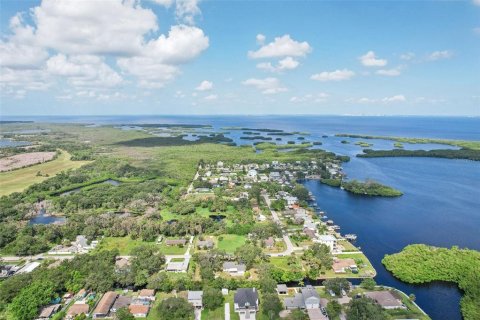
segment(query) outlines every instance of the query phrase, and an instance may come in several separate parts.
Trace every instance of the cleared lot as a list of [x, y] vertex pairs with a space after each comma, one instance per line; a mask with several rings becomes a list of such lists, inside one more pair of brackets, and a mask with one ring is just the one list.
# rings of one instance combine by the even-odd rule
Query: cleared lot
[[53, 159], [56, 153], [57, 152], [32, 152], [30, 153], [25, 153], [3, 158], [0, 159], [0, 172], [8, 171], [29, 166], [49, 161]]

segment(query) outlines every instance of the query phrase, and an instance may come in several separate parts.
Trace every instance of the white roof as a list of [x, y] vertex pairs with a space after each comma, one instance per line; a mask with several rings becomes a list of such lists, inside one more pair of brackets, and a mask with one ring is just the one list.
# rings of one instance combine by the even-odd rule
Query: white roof
[[203, 292], [204, 291], [188, 291], [188, 300], [202, 300]]
[[39, 266], [40, 266], [40, 263], [38, 262], [30, 262], [21, 268], [17, 273], [21, 274], [22, 273], [27, 273], [31, 272]]
[[335, 241], [337, 240], [334, 236], [330, 235], [319, 235], [318, 238], [320, 241]]

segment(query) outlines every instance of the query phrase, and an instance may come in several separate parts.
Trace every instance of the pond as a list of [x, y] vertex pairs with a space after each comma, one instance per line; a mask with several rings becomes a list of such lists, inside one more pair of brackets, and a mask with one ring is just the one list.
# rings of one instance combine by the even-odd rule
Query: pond
[[[92, 184], [93, 185], [101, 184], [104, 183], [116, 186], [120, 185], [122, 182], [112, 179], [109, 179], [102, 181]], [[84, 187], [79, 187], [61, 193], [60, 195], [61, 197], [66, 196], [80, 192]]]
[[226, 218], [226, 216], [224, 215], [209, 215], [209, 217], [213, 220], [217, 222], [219, 222]]
[[53, 216], [46, 215], [46, 211], [43, 207], [39, 212], [37, 216], [33, 217], [29, 222], [30, 225], [40, 224], [44, 225], [49, 224], [61, 224], [66, 222], [66, 218], [65, 217], [61, 217]]
[[17, 141], [9, 139], [0, 139], [0, 148], [16, 147], [23, 146], [27, 146], [31, 144], [30, 142], [24, 141]]

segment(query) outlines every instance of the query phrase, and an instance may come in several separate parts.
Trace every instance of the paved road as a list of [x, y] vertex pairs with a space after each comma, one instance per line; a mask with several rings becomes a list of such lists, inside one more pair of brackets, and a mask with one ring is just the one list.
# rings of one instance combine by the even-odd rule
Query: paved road
[[0, 257], [0, 261], [5, 262], [9, 262], [22, 260], [31, 261], [42, 260], [46, 259], [63, 260], [72, 259], [76, 256], [74, 255], [57, 255], [37, 254], [39, 255], [29, 256], [6, 256]]
[[226, 320], [230, 320], [230, 305], [229, 303], [225, 303], [224, 315], [225, 315], [224, 319]]
[[198, 171], [197, 171], [192, 181], [187, 190], [187, 194], [188, 194], [192, 193], [193, 189], [193, 182], [198, 179], [199, 175]]
[[[283, 232], [283, 239], [287, 247], [288, 248], [284, 251], [279, 253], [269, 253], [268, 255], [272, 257], [287, 256], [291, 255], [295, 250], [302, 250], [301, 248], [297, 247], [295, 247], [291, 241], [291, 240], [286, 232]], [[270, 210], [273, 220], [279, 225], [283, 227], [283, 224], [278, 215], [275, 211], [270, 208], [271, 202], [270, 198], [267, 194], [263, 194], [263, 196]]]
[[195, 308], [194, 312], [195, 314], [195, 320], [201, 320], [201, 314], [202, 310], [200, 309]]

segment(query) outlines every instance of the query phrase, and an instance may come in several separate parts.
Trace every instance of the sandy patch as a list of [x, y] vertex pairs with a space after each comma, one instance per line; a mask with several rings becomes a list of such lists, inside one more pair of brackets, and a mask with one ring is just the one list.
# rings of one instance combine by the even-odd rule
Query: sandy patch
[[33, 152], [31, 153], [25, 153], [3, 158], [0, 159], [0, 172], [2, 172], [16, 169], [36, 164], [41, 163], [52, 160], [57, 152]]

